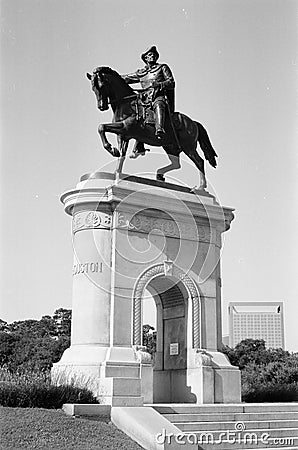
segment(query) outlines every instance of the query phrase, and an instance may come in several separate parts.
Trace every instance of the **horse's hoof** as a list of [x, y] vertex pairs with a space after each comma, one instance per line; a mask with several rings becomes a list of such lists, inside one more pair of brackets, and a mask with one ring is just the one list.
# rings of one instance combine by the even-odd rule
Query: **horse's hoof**
[[147, 151], [148, 153], [150, 150], [151, 149], [144, 148], [144, 150], [140, 151], [133, 151], [133, 152], [129, 157], [129, 158], [134, 159], [138, 158], [140, 156], [145, 156]]
[[205, 190], [206, 186], [202, 185], [203, 186], [195, 186], [192, 188], [191, 188], [190, 192], [194, 193], [195, 194], [199, 194], [200, 192]]
[[159, 181], [165, 181], [165, 177], [161, 174], [157, 174], [156, 176], [156, 180]]
[[132, 153], [129, 157], [129, 158], [134, 159], [138, 158], [140, 156], [145, 156], [145, 152], [136, 152]]
[[190, 192], [195, 193], [200, 190], [199, 186], [196, 185], [190, 189]]

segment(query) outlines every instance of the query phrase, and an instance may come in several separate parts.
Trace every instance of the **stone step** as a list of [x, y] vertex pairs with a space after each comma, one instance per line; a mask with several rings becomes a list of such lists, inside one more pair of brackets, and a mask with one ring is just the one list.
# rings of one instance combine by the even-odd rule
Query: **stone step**
[[298, 403], [296, 402], [289, 402], [285, 403], [264, 403], [260, 404], [260, 403], [256, 404], [252, 403], [248, 404], [244, 404], [244, 412], [257, 412], [261, 411], [262, 412], [266, 411], [271, 412], [280, 411], [278, 412], [294, 411], [298, 412]]
[[195, 449], [202, 450], [238, 450], [247, 449], [252, 450], [256, 449], [261, 450], [275, 449], [282, 450], [298, 450], [298, 439], [296, 435], [291, 437], [284, 438], [278, 439], [276, 438], [270, 439], [270, 437], [266, 443], [260, 441], [251, 443], [246, 442], [248, 441], [243, 440], [239, 442], [224, 441], [220, 443], [216, 442], [212, 443], [198, 443], [197, 447], [194, 446]]
[[298, 402], [292, 402], [290, 403], [266, 403], [258, 404], [254, 403], [246, 404], [207, 404], [203, 405], [181, 404], [154, 404], [150, 405], [162, 414], [189, 413], [187, 414], [228, 413], [239, 413], [243, 412], [252, 413], [279, 412], [298, 412]]
[[[182, 418], [178, 417], [176, 421], [168, 418], [166, 414], [164, 417], [171, 421], [173, 424], [183, 431], [187, 431], [189, 429], [193, 431], [231, 430], [235, 430], [235, 424], [238, 422], [211, 422], [189, 421], [190, 422], [179, 420]], [[258, 429], [256, 428], [265, 429], [292, 428], [298, 428], [298, 420], [273, 420], [271, 421], [244, 421], [245, 430]], [[188, 428], [190, 425], [191, 423], [191, 428]]]
[[111, 405], [95, 404], [72, 404], [66, 403], [68, 404], [64, 404], [62, 408], [64, 412], [68, 415], [75, 416], [94, 416], [92, 417], [98, 416], [96, 417], [110, 418], [111, 412]]
[[273, 420], [298, 420], [298, 412], [293, 412], [289, 412], [255, 413], [239, 413], [231, 414], [233, 413], [202, 414], [197, 413], [193, 414], [188, 413], [186, 414], [177, 414], [161, 414], [166, 418], [172, 422], [185, 422], [189, 421], [196, 422], [194, 421], [203, 422], [218, 422], [257, 421], [266, 421], [270, 422]]
[[151, 405], [147, 405], [154, 408], [158, 413], [164, 414], [206, 414], [236, 413], [240, 413], [244, 411], [243, 406], [238, 404], [236, 405], [218, 405], [220, 404], [213, 405], [207, 404], [209, 405], [203, 405], [181, 404], [153, 404]]
[[[203, 414], [186, 414], [172, 413], [173, 409], [180, 408], [182, 405], [155, 405], [138, 408], [112, 408], [113, 421], [121, 429], [148, 450], [159, 448], [206, 450], [267, 450], [271, 449], [286, 450], [298, 450], [298, 418], [296, 409], [292, 412], [292, 404], [287, 404], [287, 410], [283, 406], [283, 411], [276, 410], [270, 413], [265, 407], [265, 413], [255, 412], [243, 412], [244, 408], [237, 404], [236, 412], [232, 413], [230, 408], [222, 408], [230, 412], [218, 412], [218, 406], [203, 408], [199, 407], [201, 411], [213, 411]], [[166, 410], [168, 414], [159, 414], [158, 409]], [[190, 407], [191, 411], [196, 411], [198, 405]], [[259, 405], [258, 411], [262, 411], [262, 405]], [[218, 421], [209, 418], [218, 417]], [[181, 410], [189, 409], [189, 405]], [[295, 419], [287, 419], [294, 415]], [[232, 417], [228, 421], [227, 417]], [[265, 416], [265, 420], [260, 419]]]
[[168, 420], [181, 431], [181, 435], [185, 444], [197, 444], [194, 448], [204, 450], [225, 450], [258, 449], [262, 450], [271, 448], [281, 450], [294, 449], [298, 450], [298, 403], [266, 403], [268, 404], [214, 405], [161, 404], [153, 406], [164, 418]]
[[248, 429], [238, 430], [234, 427], [229, 430], [220, 430], [198, 431], [193, 430], [189, 426], [187, 430], [184, 430], [179, 426], [184, 435], [189, 434], [195, 435], [199, 438], [203, 436], [208, 436], [212, 437], [215, 441], [234, 439], [242, 439], [246, 436], [258, 437], [261, 441], [262, 436], [266, 435], [271, 438], [279, 438], [295, 436], [298, 438], [298, 428], [289, 428], [267, 429], [269, 428], [261, 429]]

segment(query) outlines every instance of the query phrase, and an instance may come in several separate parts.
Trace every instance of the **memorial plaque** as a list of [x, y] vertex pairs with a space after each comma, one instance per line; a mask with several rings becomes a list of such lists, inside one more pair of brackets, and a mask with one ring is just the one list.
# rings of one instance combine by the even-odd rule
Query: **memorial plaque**
[[179, 343], [171, 343], [170, 346], [170, 356], [177, 355], [179, 354]]

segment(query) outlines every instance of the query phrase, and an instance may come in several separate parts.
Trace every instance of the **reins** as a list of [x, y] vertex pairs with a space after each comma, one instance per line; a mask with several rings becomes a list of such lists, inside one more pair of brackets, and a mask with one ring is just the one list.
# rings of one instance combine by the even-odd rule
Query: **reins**
[[135, 98], [138, 98], [140, 93], [142, 93], [146, 91], [148, 89], [134, 89], [134, 94], [119, 98], [111, 101], [111, 100], [107, 103], [111, 105], [121, 101], [123, 100], [127, 100]]
[[121, 101], [126, 100], [132, 99], [137, 97], [137, 94], [132, 94], [134, 95], [131, 95], [123, 97], [113, 100], [108, 101], [109, 106], [110, 105], [118, 103]]
[[134, 94], [125, 96], [120, 98], [108, 101], [108, 104], [112, 106], [114, 104], [116, 104], [122, 101], [128, 101], [133, 99], [137, 99], [135, 107], [136, 111], [136, 120], [138, 121], [140, 118], [140, 113], [138, 99], [140, 98], [140, 94], [141, 94], [147, 90], [149, 89], [134, 89]]

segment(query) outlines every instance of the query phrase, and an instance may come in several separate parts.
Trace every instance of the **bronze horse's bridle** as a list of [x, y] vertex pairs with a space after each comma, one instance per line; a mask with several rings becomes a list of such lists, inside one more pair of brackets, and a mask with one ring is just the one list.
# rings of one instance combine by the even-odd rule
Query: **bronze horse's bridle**
[[[139, 97], [139, 94], [143, 92], [148, 89], [142, 89], [138, 90], [136, 89], [134, 90], [135, 94], [130, 95], [113, 99], [111, 100], [108, 94], [106, 94], [106, 98], [104, 100], [105, 104], [108, 105], [113, 105], [126, 100], [128, 101]], [[87, 74], [87, 76], [90, 80], [94, 79], [93, 80], [94, 85], [98, 92], [104, 87], [109, 84], [109, 82], [105, 77], [102, 82], [101, 77], [102, 75], [97, 72], [93, 78], [90, 74]], [[103, 87], [99, 87], [98, 81], [99, 79]], [[108, 106], [107, 107], [106, 109], [108, 109]]]

